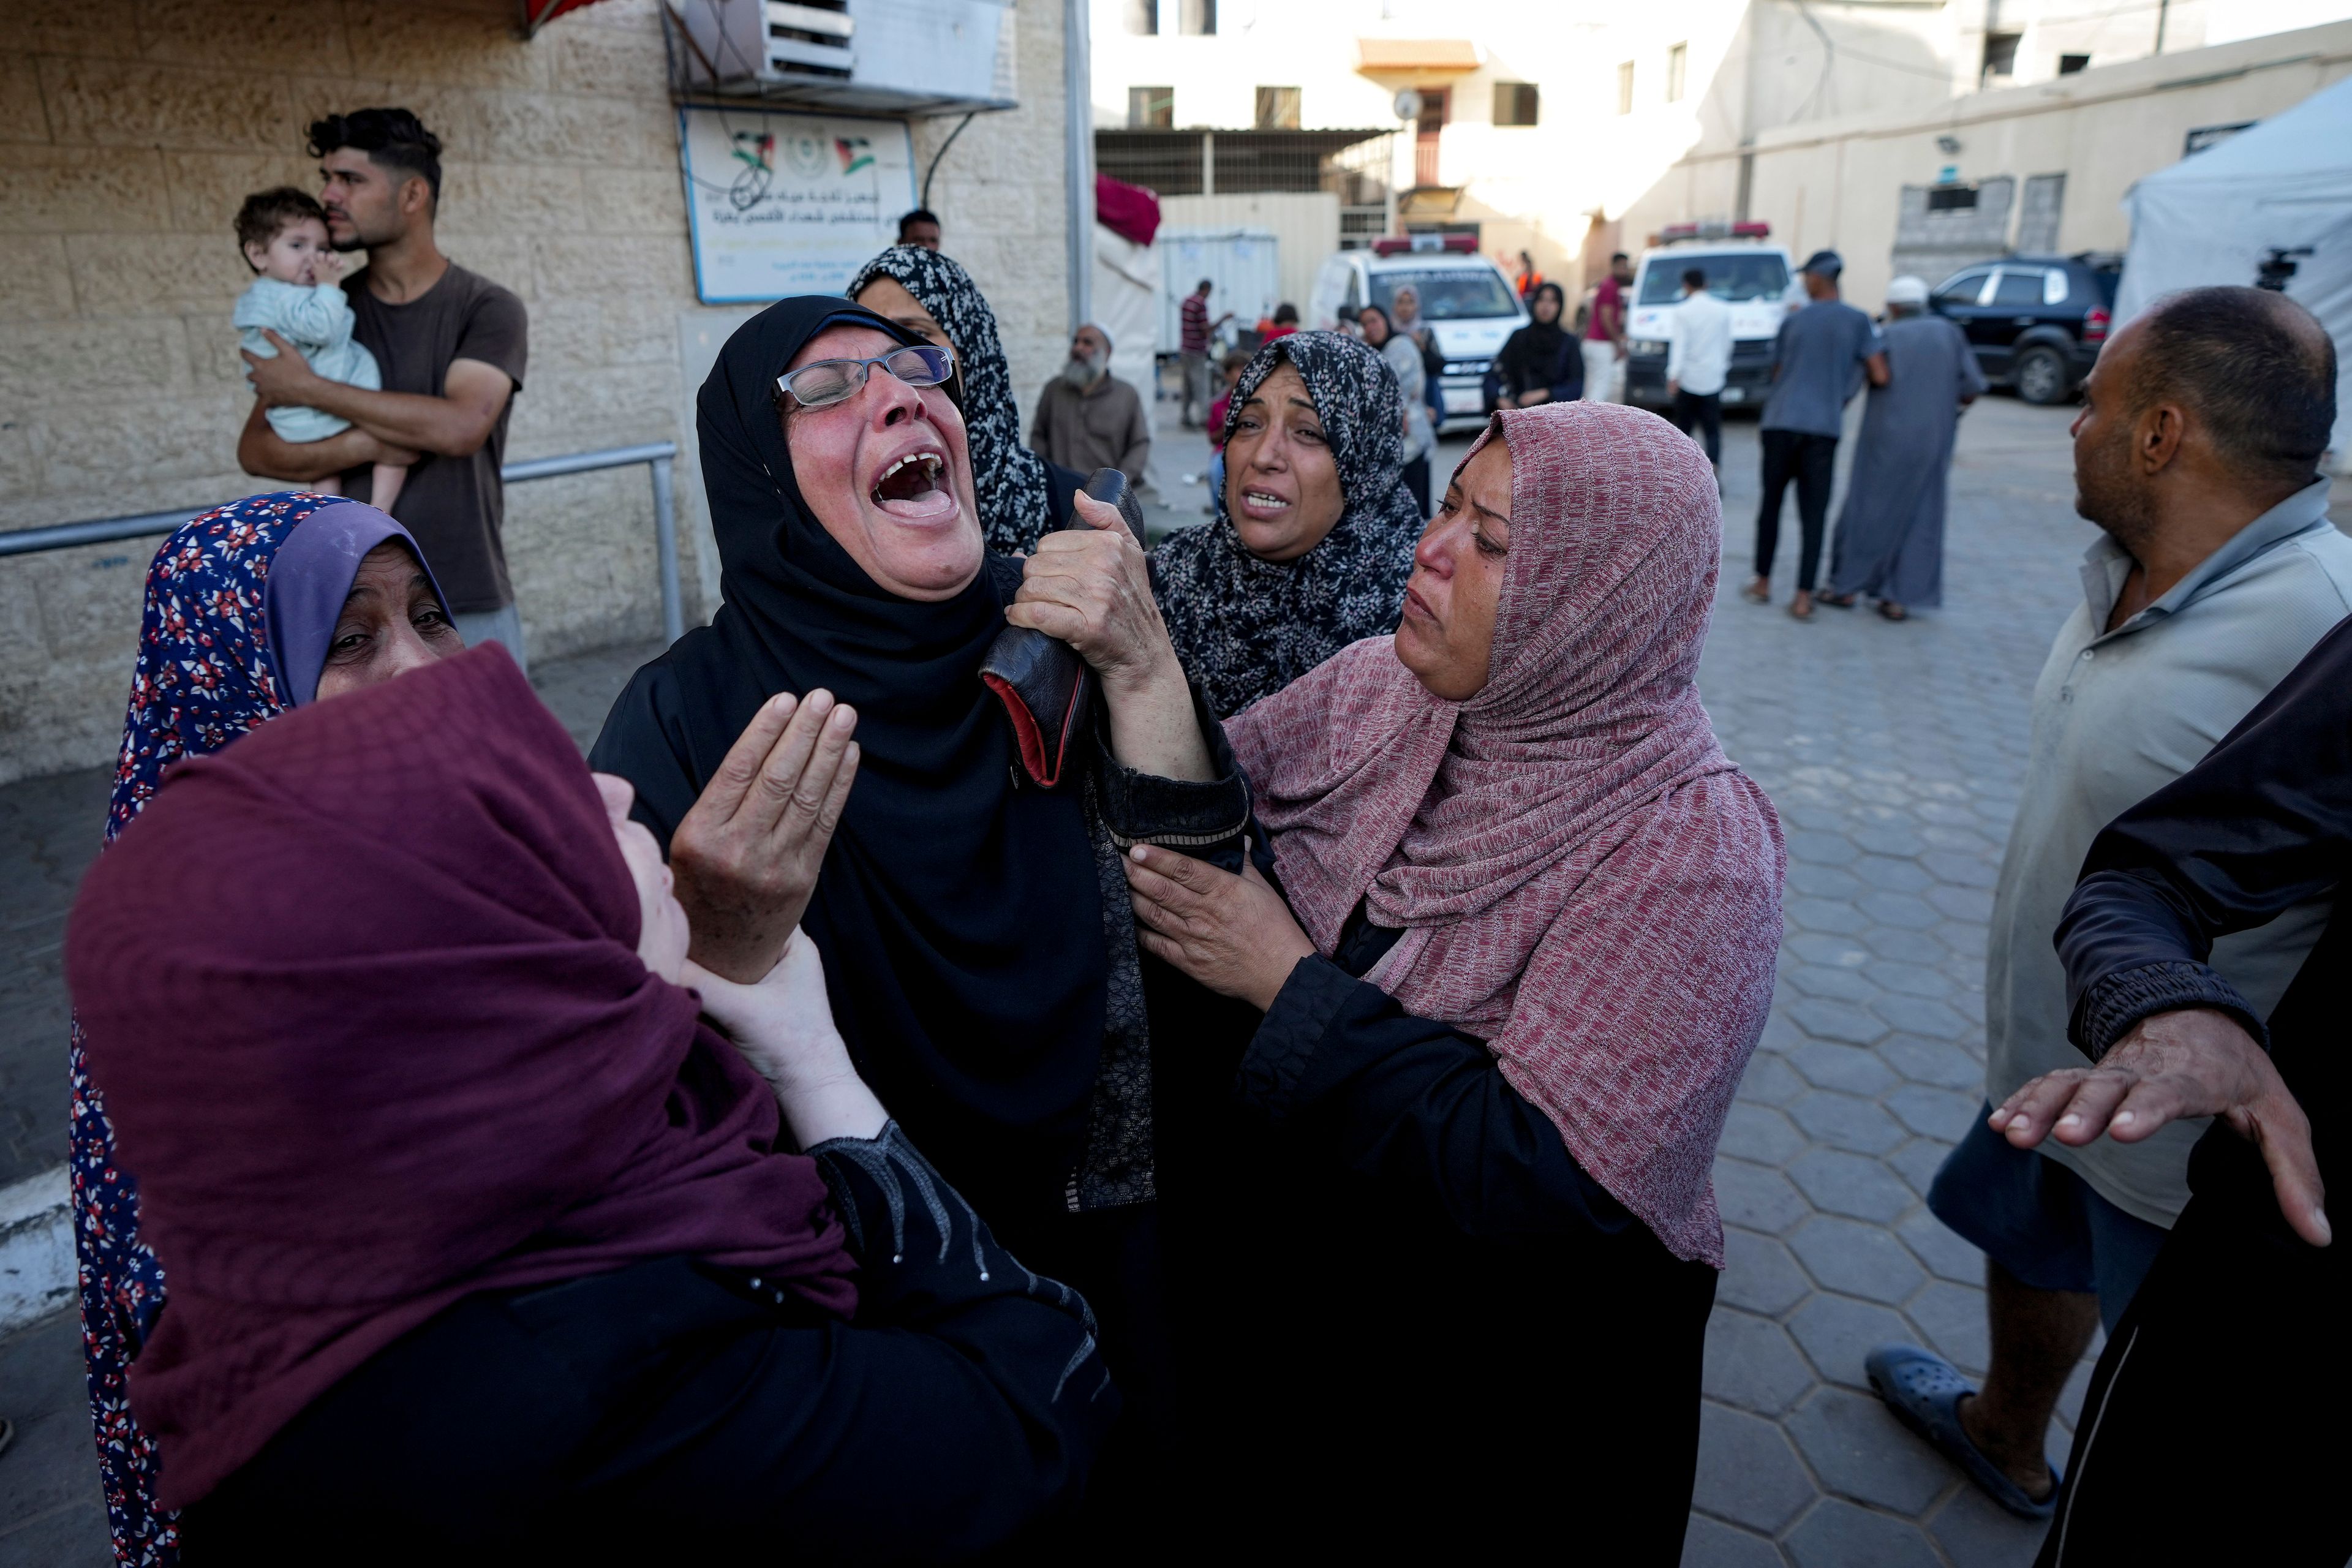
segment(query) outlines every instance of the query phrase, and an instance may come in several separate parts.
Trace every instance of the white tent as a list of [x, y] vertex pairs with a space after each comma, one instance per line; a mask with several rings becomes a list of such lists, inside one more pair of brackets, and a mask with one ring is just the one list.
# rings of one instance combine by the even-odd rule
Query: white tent
[[2136, 183], [2125, 199], [2132, 234], [2116, 306], [2117, 325], [2137, 314], [2158, 296], [2183, 288], [2219, 284], [2252, 284], [2270, 250], [2311, 247], [2284, 291], [2320, 319], [2336, 343], [2340, 366], [2332, 468], [2352, 473], [2352, 79], [2327, 87], [2287, 110]]

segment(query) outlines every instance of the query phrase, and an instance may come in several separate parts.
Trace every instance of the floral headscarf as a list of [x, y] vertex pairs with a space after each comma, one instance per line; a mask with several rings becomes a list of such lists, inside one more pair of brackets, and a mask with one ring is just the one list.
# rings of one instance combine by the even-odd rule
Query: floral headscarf
[[956, 351], [961, 384], [961, 405], [983, 537], [988, 549], [1005, 555], [1034, 551], [1041, 535], [1055, 525], [1051, 514], [1052, 491], [1045, 461], [1024, 444], [1017, 405], [992, 310], [966, 271], [954, 260], [925, 247], [900, 245], [884, 250], [861, 268], [845, 292], [853, 299], [878, 276], [896, 279], [945, 330]]
[[[148, 572], [136, 663], [103, 837], [110, 845], [153, 796], [164, 769], [176, 761], [218, 751], [289, 707], [265, 624], [265, 592], [272, 561], [298, 522], [338, 499], [302, 491], [256, 496], [207, 511], [182, 525], [160, 547]], [[164, 1300], [163, 1272], [152, 1251], [139, 1238], [136, 1186], [115, 1162], [113, 1133], [87, 1068], [79, 1022], [70, 1040], [70, 1183], [88, 1383], [102, 1486], [119, 1563], [163, 1566], [179, 1561], [176, 1516], [154, 1507], [157, 1459], [152, 1439], [133, 1421], [126, 1393], [127, 1368], [154, 1327]]]
[[1392, 631], [1398, 624], [1415, 546], [1424, 521], [1419, 504], [1403, 481], [1402, 402], [1394, 374], [1379, 353], [1357, 340], [1329, 331], [1291, 333], [1259, 349], [1230, 398], [1223, 435], [1229, 441], [1243, 406], [1284, 363], [1296, 366], [1314, 402], [1338, 471], [1346, 510], [1327, 536], [1303, 556], [1283, 564], [1261, 561], [1245, 548], [1229, 515], [1223, 487], [1217, 489], [1213, 522], [1179, 532], [1157, 548], [1150, 559], [1154, 589], [1180, 658], [1218, 717], [1230, 715], [1304, 675], [1354, 641]]

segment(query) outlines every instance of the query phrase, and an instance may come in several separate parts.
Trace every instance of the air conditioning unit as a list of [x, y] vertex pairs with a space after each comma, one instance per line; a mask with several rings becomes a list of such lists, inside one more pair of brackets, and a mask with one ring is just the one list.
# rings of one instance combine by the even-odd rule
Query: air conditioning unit
[[1012, 6], [1000, 0], [674, 0], [663, 9], [671, 36], [674, 84], [686, 93], [751, 97], [771, 101], [899, 114], [936, 114], [1016, 107]]

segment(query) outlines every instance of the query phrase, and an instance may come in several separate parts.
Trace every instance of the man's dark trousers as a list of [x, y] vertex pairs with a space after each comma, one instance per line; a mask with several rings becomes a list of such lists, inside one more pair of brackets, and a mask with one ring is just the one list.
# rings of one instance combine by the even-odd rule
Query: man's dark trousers
[[1783, 493], [1792, 477], [1797, 484], [1801, 535], [1797, 588], [1810, 594], [1815, 585], [1832, 489], [1837, 437], [1783, 429], [1763, 429], [1763, 489], [1756, 528], [1756, 575], [1769, 578], [1777, 548]]
[[1696, 427], [1699, 432], [1699, 441], [1711, 465], [1719, 465], [1721, 451], [1721, 415], [1720, 394], [1702, 395], [1678, 389], [1675, 395], [1670, 419], [1687, 437]]

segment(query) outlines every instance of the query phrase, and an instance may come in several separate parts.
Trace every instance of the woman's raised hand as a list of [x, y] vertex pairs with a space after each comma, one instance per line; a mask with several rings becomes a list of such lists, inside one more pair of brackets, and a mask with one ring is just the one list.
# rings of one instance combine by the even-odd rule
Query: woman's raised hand
[[1139, 689], [1176, 667], [1176, 656], [1152, 593], [1145, 554], [1113, 505], [1082, 494], [1076, 498], [1076, 515], [1089, 526], [1045, 533], [1025, 563], [1024, 582], [1005, 616], [1009, 623], [1039, 630], [1071, 645], [1098, 674], [1109, 692]]
[[755, 985], [737, 984], [688, 961], [680, 983], [698, 993], [704, 1014], [730, 1037], [745, 1058], [771, 1085], [802, 1149], [835, 1137], [873, 1138], [880, 1133], [887, 1114], [856, 1072], [831, 1014], [821, 959], [811, 939], [794, 928], [779, 960]]
[[1090, 526], [1045, 534], [1025, 564], [1024, 583], [1005, 615], [1008, 624], [1037, 630], [1069, 644], [1097, 673], [1102, 683], [1114, 753], [1126, 766], [1160, 777], [1203, 782], [1216, 777], [1184, 675], [1152, 593], [1146, 556], [1113, 505], [1081, 494], [1075, 499], [1077, 515]]
[[775, 967], [808, 902], [856, 774], [859, 752], [852, 739], [857, 714], [820, 688], [802, 699], [781, 693], [760, 708], [674, 835], [669, 852], [677, 895], [694, 932], [688, 956], [704, 970], [740, 983], [758, 983]]
[[1139, 844], [1124, 862], [1141, 947], [1214, 992], [1269, 1009], [1297, 962], [1317, 951], [1282, 899], [1245, 856], [1244, 874], [1237, 876], [1171, 850]]

